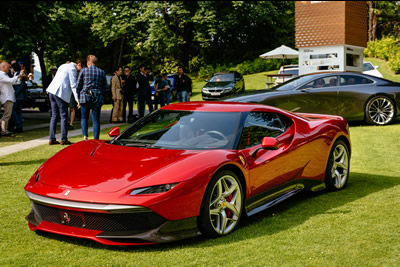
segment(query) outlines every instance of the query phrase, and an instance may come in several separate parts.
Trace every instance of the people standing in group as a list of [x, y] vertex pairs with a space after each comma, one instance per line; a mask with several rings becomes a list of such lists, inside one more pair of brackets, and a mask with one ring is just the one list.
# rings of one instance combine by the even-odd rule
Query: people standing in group
[[[62, 145], [68, 145], [73, 144], [67, 139], [68, 130], [67, 126], [68, 118], [68, 108], [71, 98], [71, 94], [73, 95], [78, 104], [79, 109], [79, 103], [77, 91], [77, 78], [78, 74], [85, 65], [84, 60], [77, 60], [74, 64], [74, 62], [62, 64], [58, 69], [56, 75], [49, 85], [46, 91], [48, 92], [51, 107], [50, 136], [49, 145], [61, 144]], [[61, 131], [61, 142], [58, 142], [55, 135], [58, 117], [60, 117]]]
[[[15, 100], [13, 107], [12, 116], [12, 120], [11, 118], [12, 125], [9, 125], [9, 129], [11, 127], [12, 131], [16, 133], [20, 133], [23, 132], [23, 124], [22, 109], [25, 98], [25, 96], [27, 88], [26, 81], [25, 83], [26, 76], [22, 76], [20, 80], [20, 83], [16, 84], [13, 85], [14, 90], [15, 94]], [[18, 76], [21, 72], [21, 65], [17, 63], [13, 63], [12, 67], [14, 71], [14, 76]]]
[[122, 68], [120, 67], [116, 67], [113, 71], [114, 75], [111, 80], [111, 88], [113, 104], [112, 121], [110, 122], [114, 123], [118, 123], [123, 121], [123, 99], [124, 97], [121, 91], [122, 91], [122, 79], [121, 81]]
[[176, 88], [177, 93], [179, 102], [186, 102], [188, 101], [188, 97], [192, 94], [191, 80], [184, 72], [183, 67], [178, 67], [178, 73], [175, 77], [174, 84], [174, 88]]
[[88, 141], [88, 121], [90, 110], [92, 111], [93, 133], [95, 139], [99, 139], [100, 131], [100, 115], [101, 107], [103, 104], [103, 97], [102, 95], [106, 88], [106, 79], [105, 72], [101, 69], [96, 66], [97, 61], [97, 57], [93, 55], [88, 55], [87, 60], [87, 66], [89, 67], [83, 69], [80, 73], [78, 79], [78, 83], [77, 90], [79, 97], [79, 103], [81, 107], [81, 124], [83, 139]]
[[146, 69], [145, 65], [141, 64], [139, 68], [139, 72], [136, 77], [138, 92], [137, 94], [138, 98], [138, 114], [139, 118], [142, 118], [145, 114], [145, 106], [147, 103], [149, 110], [150, 113], [153, 112], [153, 107], [151, 97], [150, 76], [148, 72], [148, 69]]
[[155, 106], [155, 110], [157, 110], [158, 106], [158, 102], [160, 102], [160, 107], [166, 106], [165, 105], [166, 101], [167, 91], [169, 91], [169, 88], [168, 81], [164, 78], [168, 75], [166, 74], [160, 74], [154, 85], [155, 93], [156, 91]]
[[127, 103], [129, 108], [128, 115], [128, 122], [133, 122], [133, 105], [137, 92], [136, 84], [136, 80], [134, 76], [132, 75], [131, 74], [131, 70], [129, 66], [125, 66], [124, 69], [124, 75], [122, 76], [122, 80], [125, 81], [123, 87], [123, 110], [122, 112], [123, 122], [126, 122], [126, 109]]
[[0, 65], [0, 103], [4, 110], [3, 116], [0, 120], [0, 125], [1, 129], [0, 134], [2, 136], [11, 136], [12, 134], [8, 129], [8, 124], [10, 119], [12, 115], [13, 106], [15, 101], [15, 95], [14, 91], [13, 84], [17, 84], [21, 82], [21, 78], [26, 75], [23, 69], [18, 75], [16, 75], [12, 78], [9, 77], [10, 68], [10, 64], [7, 62], [1, 62]]

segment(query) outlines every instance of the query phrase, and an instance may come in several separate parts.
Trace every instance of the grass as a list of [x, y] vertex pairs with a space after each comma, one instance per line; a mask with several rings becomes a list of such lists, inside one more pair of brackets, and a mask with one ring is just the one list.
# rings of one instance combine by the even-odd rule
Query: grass
[[[173, 243], [148, 246], [120, 247], [109, 247], [87, 240], [30, 231], [24, 218], [30, 211], [30, 204], [22, 189], [29, 178], [44, 161], [63, 148], [59, 146], [44, 146], [13, 154], [0, 158], [0, 235], [1, 265], [31, 265], [35, 266], [54, 265], [60, 266], [67, 265], [97, 266], [114, 265], [155, 266], [231, 265], [304, 266], [394, 266], [400, 262], [400, 232], [398, 227], [400, 219], [400, 171], [398, 167], [400, 152], [400, 144], [398, 140], [400, 124], [382, 127], [370, 126], [352, 126], [350, 130], [352, 141], [351, 175], [347, 188], [340, 192], [330, 193], [323, 192], [319, 193], [298, 195], [268, 210], [242, 221], [237, 231], [225, 237], [214, 239], [198, 237]], [[107, 138], [107, 129], [101, 131], [101, 138]], [[75, 142], [81, 140], [81, 135], [70, 139]]]

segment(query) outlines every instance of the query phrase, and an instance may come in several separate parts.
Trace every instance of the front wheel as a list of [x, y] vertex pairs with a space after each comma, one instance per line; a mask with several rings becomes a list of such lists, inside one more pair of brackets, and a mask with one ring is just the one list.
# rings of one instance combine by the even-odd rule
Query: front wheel
[[388, 124], [393, 120], [395, 113], [395, 106], [390, 98], [386, 96], [380, 95], [382, 96], [376, 96], [369, 100], [366, 106], [365, 117], [367, 123], [374, 125], [384, 125]]
[[341, 140], [337, 140], [332, 147], [329, 157], [325, 177], [325, 183], [327, 188], [332, 191], [337, 191], [342, 189], [346, 186], [348, 179], [349, 175], [350, 159], [349, 149], [347, 145]]
[[211, 180], [205, 192], [202, 203], [199, 217], [198, 218], [198, 226], [203, 235], [210, 237], [217, 237], [229, 234], [235, 230], [241, 217], [243, 210], [244, 197], [243, 196], [243, 190], [240, 181], [235, 173], [229, 170], [224, 170], [217, 173]]

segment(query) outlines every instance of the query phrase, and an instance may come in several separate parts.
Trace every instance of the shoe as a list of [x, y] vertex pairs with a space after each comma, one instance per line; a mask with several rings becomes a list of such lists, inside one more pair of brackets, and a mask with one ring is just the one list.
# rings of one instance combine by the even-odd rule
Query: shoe
[[69, 145], [73, 144], [73, 143], [67, 140], [68, 141], [61, 141], [60, 144], [63, 145]]
[[13, 132], [8, 131], [4, 131], [6, 132], [1, 132], [1, 136], [6, 137], [13, 137], [16, 136], [11, 133]]
[[60, 142], [56, 141], [54, 141], [50, 140], [49, 143], [49, 145], [53, 145], [60, 144]]
[[71, 125], [67, 125], [67, 130], [73, 130], [75, 128]]

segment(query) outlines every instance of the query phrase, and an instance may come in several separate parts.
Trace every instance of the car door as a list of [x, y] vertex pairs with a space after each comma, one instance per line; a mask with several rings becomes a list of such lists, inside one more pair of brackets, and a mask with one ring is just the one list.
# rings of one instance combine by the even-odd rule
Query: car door
[[315, 79], [300, 87], [291, 92], [289, 96], [289, 101], [288, 105], [292, 108], [289, 110], [293, 112], [314, 113], [325, 114], [338, 115], [338, 109], [337, 107], [338, 103], [338, 75], [330, 75], [328, 76], [320, 77]]
[[364, 120], [364, 111], [366, 103], [370, 96], [376, 93], [375, 82], [367, 77], [353, 74], [344, 74], [340, 76], [340, 86], [338, 92], [338, 115], [345, 117], [348, 120]]
[[[248, 195], [249, 198], [260, 195], [281, 185], [292, 181], [301, 175], [303, 169], [307, 163], [309, 156], [308, 145], [304, 141], [292, 143], [295, 136], [295, 127], [292, 120], [285, 116], [278, 113], [266, 112], [250, 112], [245, 120], [244, 125], [239, 143], [239, 148], [246, 159], [249, 174]], [[273, 137], [277, 139], [281, 146], [276, 150], [268, 150], [260, 149], [263, 137]], [[257, 149], [259, 149], [255, 155], [251, 155]]]

